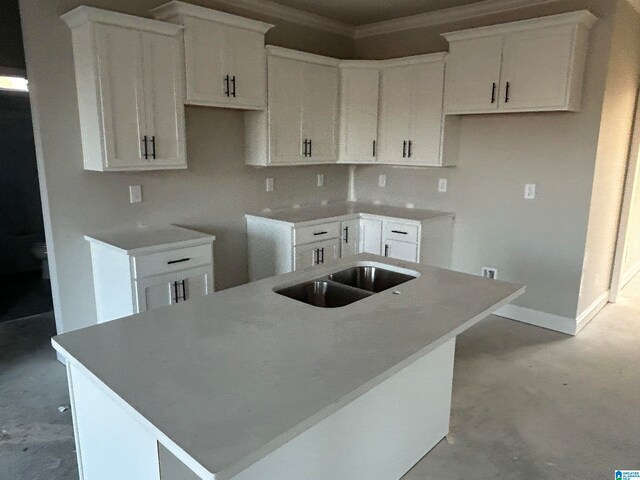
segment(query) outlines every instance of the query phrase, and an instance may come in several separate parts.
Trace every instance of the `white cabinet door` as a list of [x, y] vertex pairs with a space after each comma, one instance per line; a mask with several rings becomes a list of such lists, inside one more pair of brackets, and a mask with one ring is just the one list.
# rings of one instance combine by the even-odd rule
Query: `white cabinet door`
[[303, 159], [303, 149], [301, 132], [303, 84], [302, 75], [305, 64], [300, 61], [270, 56], [268, 60], [269, 114], [270, 143], [270, 164], [283, 164], [300, 163]]
[[[138, 166], [146, 166], [147, 162], [143, 157], [143, 139], [146, 134], [146, 125], [143, 62], [143, 49], [140, 31], [109, 25], [97, 24], [96, 29], [97, 64], [100, 88], [100, 98], [96, 99], [102, 107], [102, 117], [104, 140], [104, 162], [106, 168], [126, 168]], [[81, 109], [81, 121], [88, 121], [83, 119], [83, 109]]]
[[360, 247], [361, 252], [381, 255], [382, 251], [382, 221], [373, 219], [360, 218], [359, 223]]
[[379, 161], [383, 163], [404, 163], [407, 159], [411, 112], [412, 108], [412, 89], [414, 68], [410, 66], [403, 66], [383, 69], [381, 79], [380, 116], [379, 143]]
[[309, 63], [305, 63], [303, 69], [302, 126], [302, 138], [311, 141], [308, 150], [308, 154], [304, 159], [310, 162], [333, 162], [337, 160], [338, 93], [339, 75], [337, 67]]
[[295, 261], [294, 270], [297, 271], [317, 265], [323, 264], [325, 265], [333, 263], [340, 258], [340, 238], [323, 242], [317, 242], [310, 244], [294, 247], [294, 257]]
[[145, 145], [149, 167], [186, 166], [185, 128], [183, 96], [184, 86], [181, 47], [177, 38], [145, 32], [141, 34], [143, 43], [144, 61], [144, 92], [146, 115], [146, 126], [147, 144]]
[[183, 21], [184, 29], [186, 80], [186, 102], [203, 105], [225, 103], [228, 98], [225, 94], [225, 86], [223, 70], [223, 47], [224, 30], [209, 21], [192, 17], [185, 17]]
[[137, 313], [177, 303], [177, 298], [179, 294], [177, 282], [177, 278], [175, 274], [169, 274], [135, 280], [136, 289]]
[[202, 268], [190, 270], [178, 273], [177, 277], [178, 287], [178, 301], [185, 301], [194, 298], [205, 296], [213, 293], [214, 289], [213, 270], [209, 267]]
[[391, 239], [385, 239], [384, 255], [391, 258], [418, 263], [419, 260], [418, 255], [418, 244], [399, 241]]
[[376, 155], [378, 124], [379, 85], [380, 73], [378, 69], [368, 68], [356, 68], [344, 67], [340, 69], [341, 78], [340, 103], [340, 160], [352, 163], [375, 161]]
[[224, 31], [224, 50], [223, 54], [224, 72], [231, 77], [231, 88], [228, 100], [229, 106], [238, 106], [248, 108], [264, 108], [266, 104], [266, 59], [264, 47], [264, 34], [240, 28], [235, 28], [223, 25]]
[[341, 238], [341, 257], [344, 257], [360, 253], [360, 219], [355, 219], [341, 222], [341, 227], [342, 231]]
[[455, 41], [450, 44], [450, 52], [446, 58], [445, 109], [445, 113], [472, 113], [492, 111], [498, 109], [498, 101], [503, 37], [499, 35]]
[[543, 109], [566, 106], [569, 84], [567, 80], [572, 60], [574, 30], [572, 26], [561, 26], [509, 34], [504, 37], [504, 47], [499, 102], [501, 110]]
[[443, 111], [444, 62], [433, 62], [413, 66], [413, 76], [410, 129], [409, 137], [410, 147], [406, 163], [421, 165], [440, 165], [440, 155], [441, 141], [442, 137]]

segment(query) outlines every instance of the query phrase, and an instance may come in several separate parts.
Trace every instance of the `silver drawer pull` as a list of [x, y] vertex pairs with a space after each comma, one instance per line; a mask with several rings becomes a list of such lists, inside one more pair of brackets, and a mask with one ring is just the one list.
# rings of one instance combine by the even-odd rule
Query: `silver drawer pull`
[[396, 230], [392, 230], [392, 234], [393, 233], [399, 234], [406, 235], [409, 233], [407, 232]]
[[168, 261], [167, 264], [169, 265], [173, 264], [186, 262], [190, 260], [190, 258], [183, 258], [181, 259]]
[[314, 232], [313, 235], [315, 236], [324, 235], [328, 233], [328, 231], [323, 231], [321, 232]]

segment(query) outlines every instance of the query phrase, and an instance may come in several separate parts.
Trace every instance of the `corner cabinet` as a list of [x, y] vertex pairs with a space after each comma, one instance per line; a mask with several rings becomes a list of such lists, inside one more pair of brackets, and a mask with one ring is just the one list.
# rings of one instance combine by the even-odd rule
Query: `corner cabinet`
[[183, 66], [180, 27], [162, 22], [81, 6], [61, 16], [72, 30], [73, 47], [84, 162], [85, 170], [109, 171], [179, 169], [187, 167], [186, 155], [183, 96]]
[[386, 164], [415, 165], [422, 166], [442, 166], [446, 164], [442, 150], [443, 120], [443, 90], [445, 66], [444, 62], [445, 54], [430, 54], [385, 62], [382, 71], [380, 102], [379, 141], [379, 162]]
[[192, 105], [219, 107], [252, 110], [265, 110], [267, 105], [266, 57], [264, 46], [265, 34], [273, 25], [178, 1], [173, 1], [151, 11], [156, 19], [178, 24], [184, 26], [184, 49], [186, 80], [186, 92], [185, 103]]
[[249, 112], [245, 115], [246, 133], [246, 163], [257, 166], [280, 165], [301, 165], [338, 162], [338, 99], [339, 83], [338, 60], [277, 47], [267, 46], [268, 86], [268, 108], [266, 112]]
[[356, 61], [340, 62], [340, 163], [372, 163], [376, 161], [377, 155], [379, 103], [380, 69], [377, 62]]
[[450, 52], [447, 58], [447, 70], [445, 88], [445, 114], [460, 114], [551, 111], [580, 111], [581, 96], [589, 30], [597, 18], [585, 10], [567, 13], [522, 21], [442, 34], [450, 43]]

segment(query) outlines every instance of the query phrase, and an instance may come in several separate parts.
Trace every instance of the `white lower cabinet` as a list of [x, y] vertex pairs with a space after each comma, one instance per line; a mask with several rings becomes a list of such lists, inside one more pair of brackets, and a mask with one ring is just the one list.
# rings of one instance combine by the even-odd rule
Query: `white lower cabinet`
[[361, 252], [360, 231], [360, 227], [361, 219], [345, 220], [341, 222], [341, 247], [340, 256], [344, 257], [357, 254]]
[[417, 243], [404, 242], [391, 239], [385, 239], [384, 244], [384, 256], [410, 262], [419, 262], [419, 247]]
[[213, 292], [213, 272], [211, 268], [203, 267], [170, 274], [154, 276], [135, 281], [136, 289], [136, 297], [137, 313], [156, 308], [186, 301], [190, 299], [207, 295]]
[[330, 264], [336, 261], [340, 258], [340, 239], [334, 239], [322, 242], [317, 242], [305, 245], [294, 247], [294, 270], [302, 270], [316, 265], [325, 264]]
[[[90, 243], [91, 250], [97, 318], [99, 323], [161, 307], [176, 304], [213, 293], [214, 289], [213, 256], [213, 236], [176, 227], [167, 227], [148, 231], [141, 230], [129, 232], [85, 237]], [[157, 243], [160, 238], [166, 238], [167, 244]], [[149, 245], [144, 245], [145, 241], [149, 241]]]
[[453, 215], [444, 215], [424, 223], [420, 221], [386, 217], [368, 214], [352, 213], [322, 224], [318, 221], [295, 224], [247, 214], [247, 223], [249, 263], [249, 276], [252, 281], [287, 272], [301, 270], [322, 264], [327, 265], [339, 259], [361, 253], [368, 253], [418, 263], [424, 263], [446, 268], [450, 265], [453, 230]]

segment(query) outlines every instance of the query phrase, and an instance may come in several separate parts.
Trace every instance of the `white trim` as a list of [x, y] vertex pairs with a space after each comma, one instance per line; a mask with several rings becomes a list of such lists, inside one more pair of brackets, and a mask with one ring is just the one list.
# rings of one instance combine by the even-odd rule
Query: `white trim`
[[487, 36], [501, 35], [546, 27], [554, 27], [568, 25], [583, 25], [587, 28], [591, 28], [598, 18], [596, 17], [587, 10], [582, 10], [574, 12], [535, 18], [519, 21], [457, 31], [444, 33], [442, 34], [449, 42]]
[[552, 330], [571, 335], [576, 335], [576, 320], [569, 317], [565, 317], [532, 309], [510, 304], [508, 304], [494, 312], [495, 315]]
[[640, 261], [639, 261], [631, 267], [626, 270], [622, 276], [620, 282], [619, 289], [622, 290], [640, 271]]
[[171, 36], [176, 36], [181, 32], [182, 26], [160, 21], [132, 15], [126, 14], [85, 6], [80, 6], [64, 14], [60, 17], [72, 30], [87, 23], [97, 23], [113, 25], [156, 33]]
[[486, 0], [476, 3], [419, 14], [355, 27], [354, 38], [361, 38], [378, 35], [393, 33], [401, 31], [438, 25], [505, 12], [522, 8], [553, 3], [558, 0]]
[[608, 289], [607, 291], [603, 292], [599, 297], [580, 314], [577, 316], [576, 323], [575, 332], [576, 334], [584, 328], [600, 311], [603, 307], [607, 305], [610, 293]]
[[436, 53], [424, 54], [385, 60], [380, 60], [378, 64], [382, 67], [390, 67], [414, 65], [418, 64], [443, 62], [448, 52], [438, 52]]
[[294, 23], [312, 28], [350, 37], [354, 35], [355, 27], [346, 23], [334, 20], [321, 15], [311, 13], [295, 8], [279, 4], [270, 0], [217, 0], [218, 4], [244, 10], [248, 12], [260, 14]]
[[164, 21], [183, 16], [196, 18], [219, 23], [264, 34], [275, 26], [272, 24], [263, 22], [207, 8], [175, 0], [153, 9], [150, 11], [154, 18]]
[[340, 60], [335, 58], [295, 50], [267, 44], [266, 49], [268, 55], [272, 56], [313, 63], [336, 67], [340, 64]]

